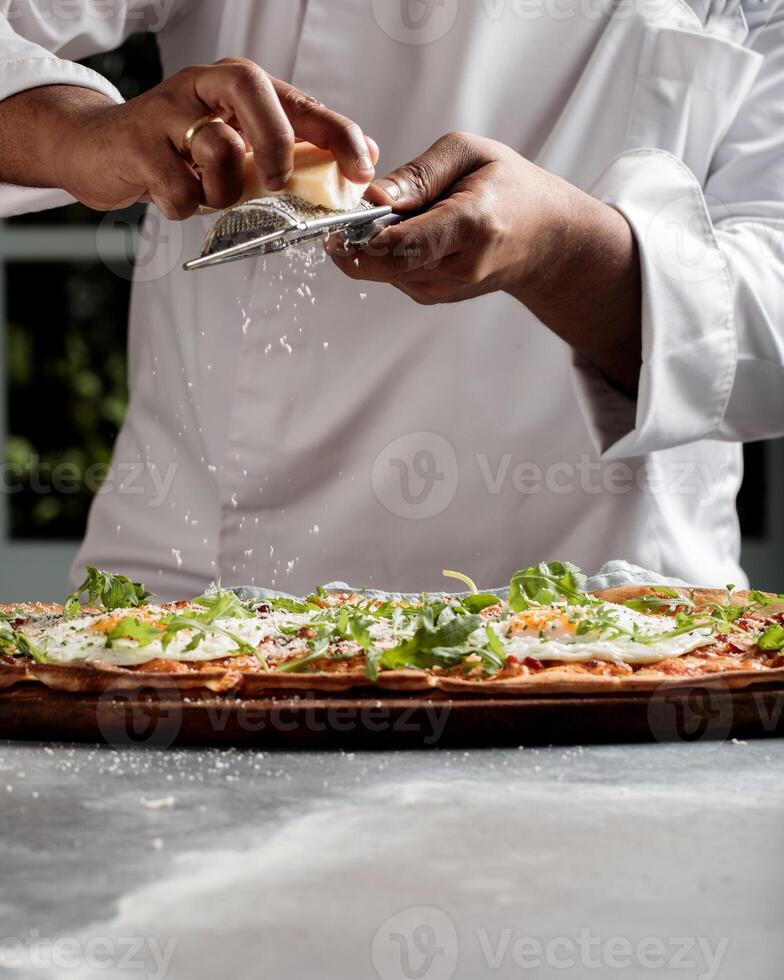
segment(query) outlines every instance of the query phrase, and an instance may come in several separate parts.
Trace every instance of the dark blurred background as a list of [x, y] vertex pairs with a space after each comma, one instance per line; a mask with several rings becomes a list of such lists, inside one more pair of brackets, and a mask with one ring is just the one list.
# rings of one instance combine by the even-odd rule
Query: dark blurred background
[[[0, 566], [0, 599], [55, 598], [62, 594], [68, 567], [84, 530], [89, 506], [102, 465], [107, 465], [126, 405], [126, 325], [135, 236], [144, 209], [140, 207], [106, 216], [77, 205], [4, 221], [0, 238], [0, 301], [4, 308], [4, 390], [0, 421], [6, 431], [5, 479], [14, 492], [0, 493], [0, 532], [5, 560]], [[784, 515], [777, 503], [784, 500], [784, 442], [749, 445], [746, 449], [746, 478], [738, 505], [744, 533], [744, 563], [754, 582], [761, 587], [784, 589]], [[161, 70], [154, 36], [137, 34], [116, 51], [84, 62], [111, 80], [128, 99], [160, 81]], [[48, 485], [56, 465], [60, 487], [42, 494], [39, 486]]]

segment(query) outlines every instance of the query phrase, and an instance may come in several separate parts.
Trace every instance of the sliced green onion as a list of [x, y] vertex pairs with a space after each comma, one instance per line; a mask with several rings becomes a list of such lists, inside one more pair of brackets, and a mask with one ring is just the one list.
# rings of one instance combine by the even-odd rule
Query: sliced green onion
[[445, 570], [441, 573], [445, 577], [457, 580], [466, 585], [469, 590], [472, 594], [478, 594], [479, 590], [476, 584], [471, 578], [464, 574], [456, 571]]

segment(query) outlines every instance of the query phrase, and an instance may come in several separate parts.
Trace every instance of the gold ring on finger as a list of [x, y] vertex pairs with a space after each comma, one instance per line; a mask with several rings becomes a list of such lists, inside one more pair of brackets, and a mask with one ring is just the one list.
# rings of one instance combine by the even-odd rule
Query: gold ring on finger
[[205, 115], [197, 120], [190, 126], [185, 135], [182, 146], [182, 155], [191, 163], [193, 163], [192, 150], [193, 141], [198, 133], [208, 125], [219, 124], [225, 125], [225, 120], [221, 117], [213, 115]]

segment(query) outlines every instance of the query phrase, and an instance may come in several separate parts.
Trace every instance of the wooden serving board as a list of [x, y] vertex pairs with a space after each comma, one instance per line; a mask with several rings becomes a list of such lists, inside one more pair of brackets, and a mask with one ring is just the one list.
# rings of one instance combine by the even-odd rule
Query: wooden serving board
[[777, 683], [734, 691], [696, 686], [649, 694], [542, 695], [510, 697], [386, 694], [376, 697], [352, 694], [272, 698], [249, 700], [227, 695], [182, 696], [174, 692], [92, 695], [58, 693], [32, 684], [0, 693], [0, 739], [104, 742], [115, 746], [228, 745], [268, 747], [428, 747], [572, 744], [654, 741], [692, 741], [784, 735], [784, 685]]

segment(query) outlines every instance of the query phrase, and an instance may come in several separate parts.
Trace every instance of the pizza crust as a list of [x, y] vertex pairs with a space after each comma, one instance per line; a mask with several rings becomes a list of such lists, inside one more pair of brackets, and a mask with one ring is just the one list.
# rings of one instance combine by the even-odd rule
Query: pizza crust
[[[22, 617], [26, 616], [30, 617], [44, 615], [57, 615], [62, 614], [63, 608], [62, 604], [31, 602], [33, 603], [0, 604], [0, 613], [8, 615], [12, 615], [16, 614]], [[84, 611], [91, 611], [87, 609]]]

